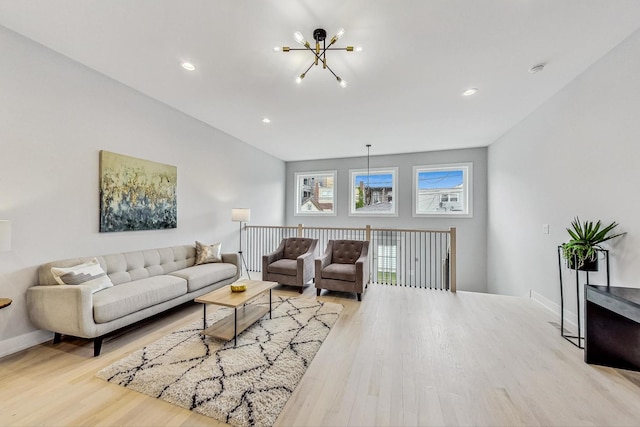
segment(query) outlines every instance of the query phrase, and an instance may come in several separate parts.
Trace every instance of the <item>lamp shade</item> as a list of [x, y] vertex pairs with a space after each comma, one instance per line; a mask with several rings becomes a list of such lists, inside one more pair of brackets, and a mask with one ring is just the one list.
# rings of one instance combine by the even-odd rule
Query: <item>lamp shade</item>
[[250, 221], [250, 217], [251, 211], [249, 208], [233, 208], [232, 211], [232, 221], [237, 222], [248, 222]]
[[0, 220], [0, 251], [11, 251], [11, 221], [7, 220]]

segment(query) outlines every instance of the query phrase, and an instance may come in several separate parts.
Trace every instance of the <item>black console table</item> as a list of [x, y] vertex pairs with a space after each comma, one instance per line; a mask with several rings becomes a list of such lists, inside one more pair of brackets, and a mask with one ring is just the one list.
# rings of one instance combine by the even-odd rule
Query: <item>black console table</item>
[[636, 288], [604, 286], [585, 284], [586, 321], [586, 334], [584, 359], [586, 363], [595, 364], [618, 368], [640, 371], [640, 289]]

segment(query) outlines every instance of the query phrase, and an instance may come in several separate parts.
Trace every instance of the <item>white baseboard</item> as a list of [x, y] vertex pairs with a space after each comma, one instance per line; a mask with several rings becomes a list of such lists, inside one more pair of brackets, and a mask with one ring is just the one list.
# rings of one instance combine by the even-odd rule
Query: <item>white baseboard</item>
[[0, 357], [3, 357], [42, 343], [53, 339], [53, 332], [41, 330], [38, 330], [0, 341]]
[[[542, 306], [553, 313], [559, 318], [560, 316], [560, 305], [555, 302], [532, 290], [529, 290], [529, 298]], [[577, 326], [578, 320], [576, 313], [570, 311], [565, 308], [564, 313], [565, 329], [568, 325], [572, 330], [577, 330]]]

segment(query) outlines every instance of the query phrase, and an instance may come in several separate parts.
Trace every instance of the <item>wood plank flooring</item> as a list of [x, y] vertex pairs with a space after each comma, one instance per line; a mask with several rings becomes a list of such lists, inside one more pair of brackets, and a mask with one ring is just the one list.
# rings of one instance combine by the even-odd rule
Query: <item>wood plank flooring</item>
[[[411, 426], [415, 425], [552, 426], [640, 426], [640, 377], [637, 373], [589, 365], [583, 363], [583, 352], [564, 340], [552, 322], [558, 322], [553, 315], [528, 299], [466, 292], [451, 293], [371, 284], [359, 303], [354, 295], [323, 291], [320, 299], [343, 304], [344, 310], [279, 417], [275, 425], [288, 426]], [[201, 304], [192, 304], [105, 340], [100, 358], [93, 358], [91, 341], [65, 338], [61, 344], [46, 343], [0, 359], [0, 426], [58, 425], [73, 426], [213, 426], [221, 424], [214, 420], [95, 378], [97, 371], [186, 323], [202, 318]], [[274, 294], [298, 296], [296, 289], [280, 286], [274, 290]], [[306, 288], [302, 297], [316, 298], [313, 286]]]

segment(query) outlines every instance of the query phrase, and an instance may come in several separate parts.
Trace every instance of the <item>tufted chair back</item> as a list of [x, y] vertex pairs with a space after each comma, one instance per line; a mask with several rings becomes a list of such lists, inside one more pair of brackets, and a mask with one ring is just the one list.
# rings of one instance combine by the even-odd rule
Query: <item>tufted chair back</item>
[[285, 238], [285, 245], [283, 253], [283, 258], [290, 259], [295, 259], [301, 255], [305, 254], [311, 247], [318, 240], [306, 238]]
[[364, 245], [369, 243], [365, 241], [353, 240], [334, 240], [332, 246], [331, 262], [338, 264], [354, 264], [360, 256]]

